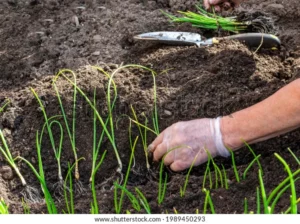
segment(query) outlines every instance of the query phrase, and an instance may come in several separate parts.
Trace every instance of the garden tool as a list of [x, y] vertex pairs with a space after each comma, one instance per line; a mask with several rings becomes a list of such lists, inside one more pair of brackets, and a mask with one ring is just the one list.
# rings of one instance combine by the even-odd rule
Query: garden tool
[[275, 49], [279, 47], [281, 43], [280, 39], [276, 36], [271, 34], [257, 33], [249, 33], [239, 34], [223, 37], [215, 37], [207, 39], [203, 38], [200, 34], [196, 33], [186, 32], [176, 32], [163, 31], [159, 32], [153, 32], [145, 33], [138, 35], [134, 36], [134, 39], [139, 40], [151, 41], [156, 42], [174, 45], [196, 45], [199, 47], [204, 46], [208, 46], [212, 45], [217, 44], [224, 40], [237, 40], [245, 44], [250, 47], [260, 48]]

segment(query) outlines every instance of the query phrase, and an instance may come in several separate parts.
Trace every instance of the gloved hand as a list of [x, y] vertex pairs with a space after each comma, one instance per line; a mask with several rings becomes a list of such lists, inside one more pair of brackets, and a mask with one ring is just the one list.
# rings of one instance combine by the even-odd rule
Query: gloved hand
[[239, 5], [243, 0], [204, 0], [203, 4], [206, 10], [212, 9], [211, 8], [213, 5], [215, 10], [215, 11], [219, 12], [223, 9], [227, 10], [231, 8], [233, 8]]
[[208, 160], [208, 155], [206, 151], [207, 149], [213, 158], [218, 155], [226, 157], [230, 155], [229, 151], [225, 147], [222, 140], [222, 135], [220, 129], [220, 118], [212, 119], [205, 118], [203, 119], [199, 119], [183, 122], [176, 123], [166, 129], [150, 144], [148, 150], [153, 153], [154, 160], [157, 161], [164, 157], [164, 164], [169, 166], [174, 171], [180, 171], [190, 167], [195, 159], [194, 166], [200, 165]]

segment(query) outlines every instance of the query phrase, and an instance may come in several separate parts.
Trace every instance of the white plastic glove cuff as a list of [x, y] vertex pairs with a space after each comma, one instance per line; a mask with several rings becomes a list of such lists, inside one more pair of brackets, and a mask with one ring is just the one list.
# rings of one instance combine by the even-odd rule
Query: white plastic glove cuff
[[216, 150], [217, 148], [218, 155], [225, 157], [226, 157], [230, 156], [230, 152], [228, 150], [225, 146], [222, 139], [221, 127], [220, 126], [221, 117], [219, 117], [217, 118], [212, 120], [214, 129], [214, 141], [216, 145]]

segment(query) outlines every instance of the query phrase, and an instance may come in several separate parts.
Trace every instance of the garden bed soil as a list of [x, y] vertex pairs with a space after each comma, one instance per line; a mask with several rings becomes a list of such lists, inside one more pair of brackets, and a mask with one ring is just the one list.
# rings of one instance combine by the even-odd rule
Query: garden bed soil
[[[135, 0], [88, 0], [84, 1], [38, 0], [24, 0], [16, 1], [6, 0], [0, 2], [0, 106], [9, 98], [11, 102], [0, 115], [0, 125], [14, 156], [21, 155], [37, 166], [37, 158], [35, 140], [37, 130], [41, 130], [44, 120], [38, 104], [29, 88], [33, 87], [41, 98], [49, 116], [60, 114], [57, 98], [51, 84], [53, 76], [62, 68], [72, 69], [76, 74], [79, 87], [83, 89], [91, 99], [96, 88], [97, 106], [103, 117], [107, 111], [105, 94], [108, 78], [90, 66], [96, 65], [111, 73], [115, 69], [123, 64], [140, 64], [156, 71], [157, 97], [160, 131], [175, 122], [198, 118], [223, 116], [252, 105], [266, 98], [288, 83], [300, 77], [300, 8], [298, 0], [270, 0], [264, 1], [250, 0], [242, 5], [243, 9], [269, 13], [278, 28], [278, 35], [283, 42], [280, 50], [261, 50], [257, 52], [235, 41], [229, 41], [217, 46], [203, 48], [176, 46], [169, 46], [133, 41], [133, 35], [145, 32], [164, 30], [175, 30], [197, 32], [207, 35], [218, 35], [212, 32], [203, 32], [186, 24], [178, 25], [170, 24], [160, 9], [174, 13], [178, 10], [194, 10], [194, 5], [198, 1], [164, 0], [149, 1]], [[205, 195], [202, 191], [203, 176], [207, 164], [200, 165], [192, 170], [185, 197], [180, 197], [180, 186], [183, 186], [187, 172], [173, 173], [167, 167], [168, 177], [167, 191], [164, 202], [159, 206], [157, 202], [158, 176], [158, 164], [151, 162], [152, 175], [147, 171], [142, 144], [138, 141], [135, 154], [135, 165], [131, 173], [127, 189], [133, 192], [136, 186], [144, 193], [150, 205], [152, 213], [174, 213], [174, 207], [180, 213], [196, 213], [197, 208], [202, 213]], [[127, 115], [132, 116], [130, 105], [134, 107], [140, 119], [146, 115], [150, 121], [154, 106], [153, 91], [153, 78], [149, 71], [132, 67], [123, 69], [115, 75], [114, 80], [118, 89], [118, 96], [114, 116], [117, 127], [115, 131], [117, 146], [124, 165], [123, 174], [129, 162], [130, 148], [128, 133], [129, 121]], [[246, 179], [238, 183], [235, 178], [230, 158], [216, 158], [216, 164], [226, 167], [229, 190], [220, 187], [211, 190], [212, 199], [217, 213], [244, 213], [244, 197], [249, 201], [249, 211], [256, 211], [256, 189], [259, 185], [258, 176], [258, 168], [256, 164], [249, 171]], [[256, 154], [261, 155], [260, 160], [263, 169], [266, 192], [270, 193], [287, 175], [282, 165], [274, 155], [276, 151], [287, 161], [293, 171], [300, 167], [286, 148], [290, 148], [300, 158], [300, 130], [289, 133], [251, 146]], [[85, 191], [75, 194], [75, 213], [90, 213], [91, 195], [89, 181], [91, 166], [93, 134], [93, 114], [91, 109], [82, 97], [78, 96], [76, 125], [76, 145], [79, 157], [86, 158], [79, 163], [80, 180]], [[115, 213], [112, 185], [116, 177], [117, 162], [109, 141], [105, 137], [100, 153], [107, 149], [107, 155], [96, 176], [96, 186], [100, 213]], [[19, 180], [1, 155], [0, 158], [0, 195], [9, 205], [10, 213], [24, 213], [21, 201], [22, 187]], [[66, 209], [64, 203], [60, 200], [54, 187], [57, 180], [57, 168], [54, 155], [46, 136], [43, 142], [42, 157], [48, 187], [55, 197], [60, 213]], [[57, 83], [68, 117], [72, 112], [72, 85], [60, 78]], [[236, 164], [240, 176], [253, 158], [252, 153], [245, 147], [235, 153]], [[67, 174], [68, 162], [74, 162], [73, 155], [67, 136], [65, 136], [62, 158], [63, 176]], [[18, 162], [22, 172], [29, 184], [39, 189], [39, 183], [31, 170], [24, 163]], [[288, 192], [280, 199], [276, 208], [276, 214], [288, 209], [290, 198]], [[28, 203], [31, 213], [47, 213], [45, 203]], [[130, 203], [123, 203], [122, 213], [128, 210], [135, 213]], [[137, 128], [133, 125], [132, 135], [134, 139], [138, 134]], [[148, 139], [149, 143], [156, 137], [149, 132]], [[55, 138], [59, 137], [59, 130], [54, 130]], [[296, 184], [297, 193], [300, 194], [300, 185]]]

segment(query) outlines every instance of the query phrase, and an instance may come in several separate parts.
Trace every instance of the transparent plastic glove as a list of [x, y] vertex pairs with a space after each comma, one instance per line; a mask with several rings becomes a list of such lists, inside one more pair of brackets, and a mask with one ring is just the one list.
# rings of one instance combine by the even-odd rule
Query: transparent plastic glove
[[[188, 168], [192, 165], [197, 166], [207, 161], [208, 157], [207, 150], [213, 158], [218, 155], [226, 157], [230, 155], [230, 154], [224, 145], [222, 139], [222, 135], [220, 129], [220, 118], [212, 119], [203, 118], [205, 119], [200, 119], [176, 123], [166, 129], [150, 144], [148, 150], [153, 153], [154, 160], [157, 161], [164, 157], [164, 164], [169, 166], [174, 171], [180, 171]], [[195, 158], [194, 165], [193, 162]]]

